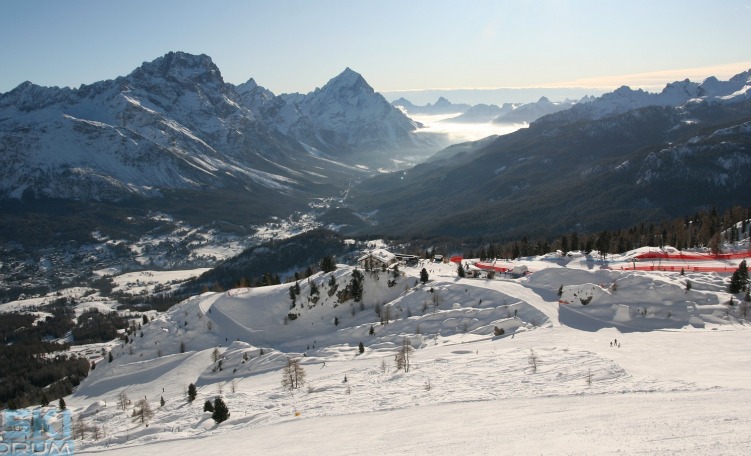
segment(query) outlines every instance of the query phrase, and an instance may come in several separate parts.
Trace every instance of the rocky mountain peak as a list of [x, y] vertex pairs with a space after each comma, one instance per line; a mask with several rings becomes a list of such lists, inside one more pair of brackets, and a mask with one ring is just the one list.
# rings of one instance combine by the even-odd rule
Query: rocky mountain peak
[[145, 62], [131, 74], [132, 77], [143, 79], [156, 77], [161, 79], [174, 80], [185, 83], [204, 84], [213, 82], [224, 83], [222, 76], [220, 71], [209, 56], [203, 54], [197, 55], [181, 52], [170, 52], [150, 62]]

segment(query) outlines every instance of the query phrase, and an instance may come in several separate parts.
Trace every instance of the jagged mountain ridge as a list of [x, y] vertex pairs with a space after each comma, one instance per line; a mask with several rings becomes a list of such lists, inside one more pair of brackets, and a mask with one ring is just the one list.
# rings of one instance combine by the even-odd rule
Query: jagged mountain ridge
[[475, 123], [484, 123], [493, 121], [497, 118], [513, 111], [518, 106], [511, 103], [504, 103], [501, 107], [493, 104], [478, 104], [473, 106], [463, 113], [458, 116], [444, 120], [444, 122]]
[[552, 102], [546, 97], [541, 97], [538, 101], [521, 105], [512, 110], [503, 113], [493, 119], [493, 123], [501, 124], [514, 123], [530, 123], [546, 115], [561, 111], [567, 110], [576, 104], [576, 102], [568, 100], [556, 103]]
[[470, 109], [472, 106], [468, 104], [460, 103], [453, 103], [443, 97], [439, 97], [435, 103], [422, 106], [415, 105], [403, 97], [393, 101], [391, 104], [404, 110], [411, 115], [439, 115], [463, 113]]
[[131, 196], [156, 196], [165, 190], [221, 189], [231, 185], [258, 193], [275, 192], [299, 197], [321, 186], [335, 186], [361, 173], [340, 151], [343, 143], [351, 150], [367, 151], [379, 165], [407, 141], [417, 141], [410, 135], [417, 125], [375, 93], [360, 75], [349, 69], [317, 91], [307, 95], [277, 97], [251, 80], [237, 87], [225, 82], [209, 56], [173, 52], [142, 65], [129, 75], [72, 89], [41, 87], [27, 82], [0, 97], [0, 186], [1, 196], [18, 198], [25, 192], [38, 196], [90, 200], [116, 200]]
[[356, 161], [380, 165], [388, 164], [392, 157], [383, 152], [398, 150], [404, 151], [433, 152], [441, 147], [415, 131], [423, 125], [412, 120], [391, 105], [367, 83], [361, 75], [347, 67], [343, 72], [309, 94], [292, 93], [275, 96], [269, 91], [259, 87], [253, 80], [237, 87], [245, 102], [268, 126], [296, 139], [308, 146], [337, 158], [350, 158]]
[[579, 103], [571, 109], [549, 119], [553, 121], [565, 120], [570, 121], [577, 120], [592, 120], [649, 106], [680, 106], [692, 102], [714, 102], [727, 103], [740, 102], [751, 98], [751, 69], [731, 77], [728, 81], [721, 81], [714, 77], [709, 77], [701, 83], [693, 82], [688, 79], [667, 84], [665, 88], [659, 93], [651, 93], [640, 89], [634, 90], [627, 86], [623, 86], [612, 92]]

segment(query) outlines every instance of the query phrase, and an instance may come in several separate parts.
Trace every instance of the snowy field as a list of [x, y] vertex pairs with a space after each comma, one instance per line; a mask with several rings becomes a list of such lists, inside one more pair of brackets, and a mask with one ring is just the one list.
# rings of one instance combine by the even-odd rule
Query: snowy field
[[[751, 442], [751, 357], [749, 324], [742, 318], [743, 304], [728, 305], [727, 275], [715, 273], [679, 273], [607, 270], [575, 256], [563, 258], [543, 257], [517, 262], [536, 272], [522, 278], [458, 279], [455, 264], [426, 263], [405, 270], [396, 278], [389, 272], [365, 273], [362, 304], [336, 298], [352, 277], [352, 267], [341, 266], [334, 272], [310, 277], [319, 292], [311, 294], [311, 284], [303, 280], [293, 307], [288, 285], [203, 294], [180, 303], [142, 327], [143, 337], [135, 337], [132, 343], [114, 345], [112, 364], [103, 359], [67, 401], [74, 415], [101, 431], [98, 440], [89, 435], [75, 443], [78, 454], [343, 454], [507, 454], [746, 454]], [[292, 392], [281, 387], [282, 370], [289, 356], [299, 358], [306, 373], [306, 385]], [[132, 420], [132, 406], [119, 410], [116, 397], [123, 391], [133, 402], [146, 397], [155, 413], [147, 425]], [[204, 402], [222, 396], [232, 415], [218, 426], [203, 409]], [[409, 372], [397, 371], [393, 360], [405, 337], [413, 348]], [[193, 403], [186, 402], [187, 384], [195, 383], [199, 394]], [[430, 274], [429, 283], [419, 284], [419, 272], [423, 265]], [[211, 360], [215, 348], [222, 362]]]

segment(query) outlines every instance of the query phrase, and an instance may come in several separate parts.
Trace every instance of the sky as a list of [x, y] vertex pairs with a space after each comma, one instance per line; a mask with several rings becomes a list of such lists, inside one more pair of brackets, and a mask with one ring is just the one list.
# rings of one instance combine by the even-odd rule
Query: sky
[[78, 86], [128, 74], [145, 61], [151, 61], [173, 50], [211, 56], [226, 81], [237, 85], [251, 78], [274, 93], [310, 92], [349, 67], [361, 74], [377, 91], [414, 100], [430, 89], [471, 90], [545, 88], [559, 90], [590, 88], [605, 91], [624, 85], [657, 91], [667, 83], [688, 78], [699, 81], [711, 75], [724, 79], [751, 68], [751, 0], [693, 1], [513, 0], [428, 0], [317, 0], [258, 1], [134, 0], [123, 2], [83, 0], [3, 0], [0, 4], [0, 93], [5, 93], [27, 80], [43, 86]]

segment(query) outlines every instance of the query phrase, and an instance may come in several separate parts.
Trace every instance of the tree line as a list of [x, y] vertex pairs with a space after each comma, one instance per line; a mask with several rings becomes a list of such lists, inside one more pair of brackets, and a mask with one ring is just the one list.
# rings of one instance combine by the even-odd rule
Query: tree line
[[669, 245], [681, 250], [702, 247], [708, 248], [714, 253], [721, 253], [723, 244], [736, 242], [748, 236], [751, 217], [751, 207], [741, 207], [737, 206], [720, 213], [714, 208], [704, 211], [697, 211], [694, 215], [655, 223], [640, 223], [627, 228], [616, 230], [605, 230], [595, 233], [580, 233], [573, 231], [552, 239], [540, 239], [532, 241], [525, 236], [516, 241], [496, 244], [491, 243], [464, 250], [465, 257], [485, 259], [502, 258], [514, 258], [546, 254], [558, 250], [563, 252], [576, 251], [590, 252], [595, 250], [607, 254], [620, 254], [641, 247], [662, 247]]
[[115, 312], [104, 314], [95, 309], [85, 311], [75, 322], [75, 300], [70, 298], [60, 298], [44, 307], [44, 312], [52, 315], [40, 317], [32, 312], [33, 308], [26, 312], [7, 312], [0, 321], [0, 403], [9, 408], [23, 407], [34, 404], [49, 402], [69, 394], [88, 374], [93, 365], [85, 358], [63, 354], [71, 347], [71, 341], [58, 341], [71, 334], [73, 344], [79, 344], [106, 341], [118, 337], [117, 330], [127, 327], [127, 319], [121, 317]]

